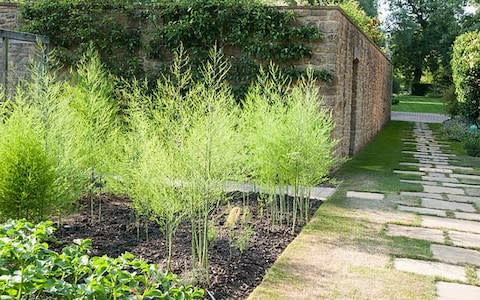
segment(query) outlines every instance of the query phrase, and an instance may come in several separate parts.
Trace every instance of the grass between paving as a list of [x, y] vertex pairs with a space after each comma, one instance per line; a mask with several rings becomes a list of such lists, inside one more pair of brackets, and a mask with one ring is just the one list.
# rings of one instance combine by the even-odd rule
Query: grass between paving
[[[337, 178], [341, 183], [334, 195], [324, 203], [294, 242], [289, 245], [282, 255], [267, 273], [261, 285], [250, 295], [249, 299], [413, 299], [435, 299], [434, 278], [393, 270], [393, 257], [401, 257], [431, 259], [430, 242], [398, 237], [390, 237], [386, 235], [386, 223], [396, 223], [418, 225], [418, 216], [411, 214], [398, 214], [395, 209], [396, 201], [400, 199], [397, 191], [406, 189], [401, 185], [399, 176], [392, 174], [401, 159], [401, 134], [412, 129], [412, 124], [401, 122], [391, 122], [365, 149], [345, 164], [337, 173]], [[389, 192], [385, 200], [370, 200], [345, 198], [348, 190], [363, 191]]]
[[417, 96], [397, 95], [395, 98], [399, 100], [399, 103], [392, 105], [392, 111], [405, 112], [413, 112], [430, 113], [434, 113], [445, 114], [446, 112], [445, 106], [442, 98], [434, 97]]

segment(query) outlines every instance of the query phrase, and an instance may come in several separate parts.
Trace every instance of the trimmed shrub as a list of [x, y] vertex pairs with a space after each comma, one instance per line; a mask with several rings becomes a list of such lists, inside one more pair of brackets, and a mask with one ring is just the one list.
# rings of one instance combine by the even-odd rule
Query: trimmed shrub
[[412, 84], [412, 88], [411, 93], [413, 96], [424, 96], [431, 91], [432, 87], [432, 85], [431, 84], [417, 83], [416, 84]]
[[466, 121], [460, 117], [456, 117], [456, 118], [451, 119], [444, 122], [442, 126], [441, 130], [446, 139], [450, 139], [448, 140], [462, 141], [466, 139], [469, 133], [468, 126]]
[[451, 85], [451, 86], [443, 91], [442, 99], [446, 106], [447, 113], [451, 116], [454, 116], [459, 114], [459, 105], [455, 92], [455, 86]]
[[400, 98], [397, 96], [392, 96], [392, 105], [396, 105], [400, 103]]
[[458, 100], [462, 105], [460, 113], [471, 122], [476, 122], [480, 113], [479, 109], [480, 99], [480, 30], [463, 34], [457, 37], [454, 44], [453, 51], [452, 65], [453, 77], [458, 98]]

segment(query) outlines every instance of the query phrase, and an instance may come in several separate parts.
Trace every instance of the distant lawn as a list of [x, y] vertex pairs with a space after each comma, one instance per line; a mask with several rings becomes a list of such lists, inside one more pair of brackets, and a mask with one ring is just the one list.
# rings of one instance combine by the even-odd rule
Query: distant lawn
[[407, 112], [413, 112], [436, 113], [444, 114], [446, 113], [444, 104], [442, 98], [436, 97], [412, 96], [399, 95], [393, 97], [399, 99], [400, 103], [392, 105], [392, 111]]

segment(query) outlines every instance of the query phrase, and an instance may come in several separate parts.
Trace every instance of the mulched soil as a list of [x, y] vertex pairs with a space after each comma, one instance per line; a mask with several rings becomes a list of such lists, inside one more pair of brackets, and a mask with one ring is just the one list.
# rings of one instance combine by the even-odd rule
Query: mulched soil
[[[233, 206], [242, 206], [242, 197], [234, 194], [230, 206], [226, 205], [215, 210], [211, 215], [216, 225], [217, 237], [209, 249], [209, 266], [210, 282], [206, 288], [212, 299], [245, 299], [249, 294], [261, 281], [266, 271], [301, 230], [299, 226], [293, 234], [290, 227], [272, 227], [269, 218], [260, 215], [260, 210], [255, 195], [249, 195], [249, 205], [250, 216], [248, 225], [255, 229], [247, 249], [241, 253], [237, 248], [229, 246], [226, 230], [224, 224], [229, 212]], [[102, 201], [102, 221], [91, 223], [89, 203], [85, 198], [82, 202], [82, 209], [77, 213], [70, 216], [64, 221], [61, 229], [56, 232], [56, 236], [59, 241], [53, 248], [57, 250], [70, 243], [75, 239], [92, 239], [93, 249], [91, 255], [107, 255], [115, 257], [127, 251], [145, 259], [151, 263], [165, 264], [167, 254], [164, 237], [155, 223], [148, 223], [148, 242], [146, 238], [145, 224], [141, 224], [140, 239], [137, 239], [137, 228], [135, 224], [135, 215], [128, 198], [103, 194], [96, 197], [95, 202]], [[172, 271], [182, 277], [192, 276], [190, 270], [191, 246], [190, 225], [184, 224], [178, 228], [174, 242]], [[320, 205], [321, 201], [312, 201], [312, 214]]]

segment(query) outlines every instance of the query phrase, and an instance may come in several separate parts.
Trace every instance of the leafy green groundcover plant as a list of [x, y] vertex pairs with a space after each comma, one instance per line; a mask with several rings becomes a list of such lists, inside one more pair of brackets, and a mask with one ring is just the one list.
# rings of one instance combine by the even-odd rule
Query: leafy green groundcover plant
[[469, 156], [478, 157], [480, 157], [480, 137], [476, 134], [469, 134], [464, 143], [464, 148], [466, 152]]
[[157, 266], [135, 258], [132, 254], [126, 253], [116, 258], [111, 258], [107, 256], [97, 257], [91, 257], [87, 254], [91, 247], [91, 242], [87, 240], [76, 240], [74, 244], [63, 249], [61, 253], [50, 250], [46, 241], [51, 240], [54, 229], [51, 222], [43, 222], [36, 225], [22, 220], [16, 220], [0, 225], [0, 299], [204, 299], [204, 291], [195, 287], [179, 285], [177, 277], [170, 273], [162, 273]]

